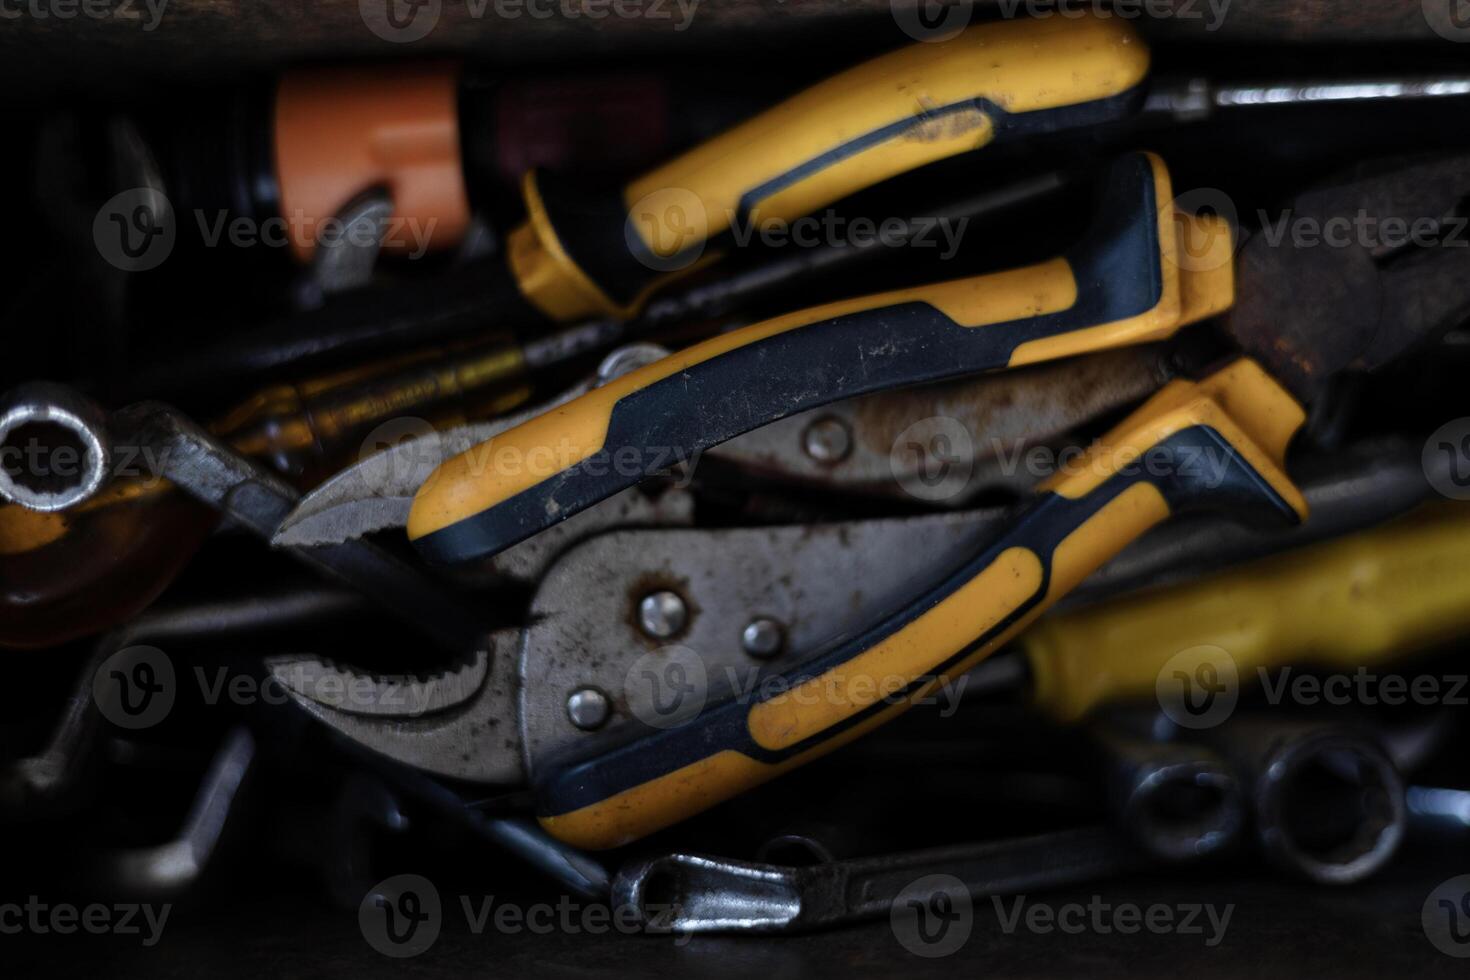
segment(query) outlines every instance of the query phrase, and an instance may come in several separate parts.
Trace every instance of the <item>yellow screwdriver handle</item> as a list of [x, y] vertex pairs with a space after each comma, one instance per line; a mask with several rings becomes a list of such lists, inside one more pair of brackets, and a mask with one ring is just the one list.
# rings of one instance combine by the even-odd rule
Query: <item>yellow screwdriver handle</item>
[[1142, 104], [1150, 54], [1130, 25], [1118, 18], [1089, 17], [1026, 19], [974, 26], [943, 42], [914, 44], [834, 76], [672, 160], [617, 191], [592, 194], [537, 173], [524, 181], [528, 221], [509, 236], [508, 251], [512, 272], [529, 302], [552, 320], [631, 313], [661, 280], [694, 264], [734, 228], [770, 221], [788, 222], [901, 173], [1002, 140], [1105, 123], [1132, 115]]
[[1230, 658], [1241, 684], [1256, 680], [1259, 669], [1291, 664], [1342, 669], [1377, 665], [1470, 632], [1470, 504], [1443, 504], [1378, 528], [1248, 564], [1220, 575], [1044, 620], [1027, 632], [1020, 642], [1032, 668], [1034, 701], [1051, 716], [1070, 723], [1108, 701], [1153, 696], [1159, 673], [1174, 657], [1204, 648], [1217, 648]]

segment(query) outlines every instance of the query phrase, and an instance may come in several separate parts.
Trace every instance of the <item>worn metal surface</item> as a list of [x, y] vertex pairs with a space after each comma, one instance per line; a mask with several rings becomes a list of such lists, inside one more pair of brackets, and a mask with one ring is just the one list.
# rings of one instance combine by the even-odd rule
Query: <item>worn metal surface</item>
[[1090, 881], [1140, 867], [1146, 862], [1113, 831], [1100, 828], [1085, 828], [1018, 839], [835, 862], [806, 867], [787, 867], [678, 853], [637, 861], [620, 870], [613, 883], [613, 905], [638, 909], [650, 931], [684, 933], [791, 933], [825, 928], [893, 915], [896, 921], [905, 907], [944, 917], [969, 898], [1030, 892]]
[[1310, 402], [1329, 379], [1345, 371], [1370, 371], [1470, 317], [1470, 235], [1461, 210], [1470, 188], [1470, 154], [1384, 169], [1382, 164], [1298, 196], [1283, 213], [1280, 225], [1264, 228], [1247, 242], [1238, 260], [1238, 303], [1225, 317], [1225, 325], [1242, 346], [1299, 395]]
[[175, 837], [160, 844], [106, 852], [101, 858], [101, 874], [106, 886], [130, 897], [177, 898], [196, 885], [213, 858], [228, 823], [242, 819], [235, 814], [244, 787], [256, 757], [256, 741], [247, 728], [239, 726], [227, 732], [209, 765]]
[[[657, 345], [642, 343], [615, 349], [604, 358], [594, 376], [574, 385], [547, 402], [487, 421], [464, 424], [441, 431], [422, 426], [426, 429], [339, 472], [303, 498], [281, 521], [271, 540], [278, 547], [311, 546], [343, 543], [383, 529], [405, 527], [414, 494], [443, 461], [490, 440], [504, 432], [587, 393], [595, 387], [665, 356], [668, 352]], [[620, 504], [576, 525], [568, 534], [553, 536], [553, 542], [522, 553], [522, 557], [508, 563], [516, 567], [536, 564], [525, 556], [545, 552], [607, 525], [621, 513], [639, 510], [638, 498], [625, 493]], [[629, 519], [657, 520], [657, 512], [627, 513]]]
[[[140, 403], [113, 414], [111, 424], [117, 436], [152, 452], [161, 476], [197, 499], [217, 509], [260, 538], [267, 540], [299, 497], [295, 490], [275, 475], [234, 451], [177, 411], [158, 403]], [[484, 628], [480, 617], [419, 570], [367, 542], [358, 541], [337, 545], [287, 550], [302, 563], [369, 596], [385, 609], [457, 655], [466, 656], [483, 646]]]
[[[50, 382], [31, 382], [10, 390], [0, 401], [0, 445], [4, 450], [5, 465], [0, 468], [0, 499], [37, 511], [50, 512], [74, 507], [93, 497], [109, 479], [111, 454], [105, 416], [98, 406], [73, 389]], [[57, 461], [43, 472], [28, 471], [27, 458], [38, 450], [37, 458]], [[76, 457], [73, 465], [59, 462], [62, 449], [71, 450]]]
[[[518, 785], [526, 779], [517, 724], [517, 677], [509, 664], [518, 640], [518, 630], [501, 630], [490, 636], [491, 653], [481, 652], [468, 664], [425, 676], [373, 676], [317, 658], [295, 656], [271, 658], [266, 662], [272, 676], [303, 710], [347, 738], [396, 761], [434, 775], [491, 784]], [[500, 662], [491, 669], [491, 656]]]
[[[843, 488], [904, 496], [916, 482], [944, 464], [970, 475], [946, 488], [946, 503], [957, 507], [983, 489], [1026, 490], [1040, 478], [1017, 463], [1029, 447], [1044, 445], [1078, 426], [1148, 396], [1171, 377], [1169, 346], [1161, 344], [1106, 352], [1011, 372], [913, 389], [881, 392], [792, 416], [733, 439], [711, 452], [767, 474]], [[848, 451], [837, 458], [820, 458], [805, 450], [808, 428], [830, 419], [842, 424], [853, 437]], [[928, 443], [937, 436], [951, 434], [942, 461]]]
[[1106, 793], [1116, 826], [1146, 852], [1163, 861], [1185, 861], [1224, 851], [1235, 843], [1245, 822], [1244, 795], [1234, 770], [1218, 755], [1204, 746], [1159, 742], [1106, 715], [1088, 724], [1087, 733], [1103, 764]]
[[1239, 768], [1250, 786], [1256, 835], [1265, 853], [1278, 865], [1317, 884], [1348, 885], [1375, 875], [1390, 861], [1403, 840], [1407, 822], [1404, 783], [1396, 767], [1371, 735], [1349, 729], [1255, 717], [1238, 717], [1215, 729], [1179, 735], [1182, 739], [1195, 738], [1217, 745]]
[[[1008, 510], [991, 509], [922, 517], [750, 529], [629, 529], [599, 535], [572, 549], [548, 570], [529, 609], [528, 624], [519, 637], [504, 631], [495, 638], [495, 659], [515, 657], [519, 678], [486, 669], [482, 660], [429, 679], [381, 678], [303, 657], [276, 662], [276, 677], [307, 700], [306, 708], [333, 728], [376, 751], [439, 775], [493, 783], [519, 782], [548, 757], [638, 728], [649, 716], [635, 672], [676, 660], [703, 673], [706, 701], [716, 700], [794, 666], [831, 637], [864, 626], [876, 613], [906, 601], [925, 580], [968, 556], [1003, 525]], [[1095, 574], [1081, 589], [1092, 600], [1149, 582], [1201, 574], [1224, 563], [1266, 554], [1388, 519], [1409, 509], [1429, 492], [1415, 453], [1395, 444], [1365, 447], [1301, 484], [1316, 516], [1299, 530], [1273, 535], [1218, 520], [1203, 520], [1149, 534]], [[677, 593], [687, 610], [681, 630], [668, 638], [651, 638], [640, 624], [639, 602], [659, 590]], [[589, 686], [608, 696], [611, 718], [592, 732], [578, 728], [566, 712], [569, 696]], [[756, 656], [745, 650], [744, 630], [758, 616], [780, 624], [784, 642], [777, 656]], [[358, 691], [356, 711], [311, 694], [324, 671], [334, 672], [333, 690]], [[1013, 686], [1023, 679], [1012, 665], [979, 667], [976, 687]]]

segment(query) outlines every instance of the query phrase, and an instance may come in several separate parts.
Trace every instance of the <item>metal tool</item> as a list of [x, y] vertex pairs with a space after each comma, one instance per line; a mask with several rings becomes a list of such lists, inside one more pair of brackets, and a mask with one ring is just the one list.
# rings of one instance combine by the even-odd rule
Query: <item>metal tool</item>
[[[1121, 317], [1121, 330], [1173, 331], [1194, 297], [1205, 311], [1229, 305], [1218, 275], [1230, 272], [1229, 252], [1203, 270], [1178, 254], [1173, 218], [1120, 196], [1116, 220], [1134, 231], [1092, 251], [1086, 246], [1056, 267], [1070, 283], [1072, 265], [1109, 255], [1118, 276], [1159, 274], [1159, 292], [1144, 291], [1143, 306], [1101, 315], [1075, 296], [1056, 307], [1078, 318], [1012, 320], [1013, 336], [996, 327], [968, 333], [940, 314], [947, 343], [912, 347], [893, 343], [889, 322], [896, 308], [892, 297], [855, 301], [854, 310], [877, 310], [871, 347], [836, 310], [793, 316], [644, 368], [498, 438], [498, 446], [532, 450], [559, 439], [572, 444], [571, 458], [541, 480], [530, 465], [509, 474], [471, 469], [474, 450], [445, 464], [415, 502], [408, 530], [425, 551], [442, 558], [491, 553], [638, 479], [638, 473], [582, 465], [614, 448], [665, 445], [701, 447], [789, 410], [845, 395], [851, 379], [915, 380], [910, 370], [953, 370], [958, 339], [982, 337], [974, 370], [999, 353], [992, 367], [1044, 357], [1017, 354], [1032, 342], [1054, 355], [1075, 350], [1071, 330], [1085, 336]], [[870, 685], [888, 663], [909, 699], [997, 648], [1017, 629], [1174, 507], [1115, 524], [1070, 572], [1037, 565], [1035, 579], [1010, 598], [1003, 586], [1031, 580], [1022, 567], [1003, 572], [1006, 554], [1050, 554], [1025, 543], [1028, 523], [1070, 493], [1043, 500], [968, 567], [878, 625], [822, 649], [802, 666], [776, 676], [789, 686], [781, 693], [723, 700], [668, 727], [628, 726], [532, 774], [543, 824], [563, 838], [594, 847], [614, 846], [689, 815], [850, 739], [901, 707], [875, 694], [853, 695], [853, 676]], [[1227, 323], [1232, 335], [1310, 403], [1330, 376], [1387, 362], [1435, 331], [1456, 324], [1468, 307], [1457, 249], [1430, 247], [1386, 257], [1369, 246], [1343, 250], [1280, 248], [1260, 235], [1241, 256], [1242, 280], [1251, 286]], [[1246, 438], [1225, 456], [1250, 460], [1258, 487], [1274, 486], [1277, 514], [1305, 508], [1283, 475], [1265, 476], [1259, 467], [1282, 451], [1304, 415], [1252, 362], [1241, 360], [1196, 389], [1176, 381], [1107, 438], [1153, 445], [1150, 416], [1189, 404], [1228, 405], [1261, 443]], [[1345, 213], [1441, 220], [1459, 203], [1467, 176], [1464, 160], [1453, 157], [1331, 186], [1297, 198], [1300, 211], [1323, 220]], [[1170, 199], [1161, 163], [1142, 157], [1121, 164], [1114, 177], [1149, 201]], [[1101, 473], [1057, 479], [1050, 485], [1101, 503], [1120, 474], [1105, 465]], [[765, 343], [806, 336], [833, 356], [804, 357]], [[625, 398], [631, 414], [652, 426], [619, 435], [614, 415]], [[834, 690], [826, 701], [794, 705], [790, 691]], [[586, 695], [575, 713], [594, 729], [607, 714], [579, 710], [600, 700]], [[834, 375], [832, 357], [855, 356], [858, 368]], [[988, 603], [961, 603], [967, 589], [982, 586]], [[1324, 270], [1351, 277], [1347, 298]], [[1075, 281], [1121, 296], [1106, 291], [1107, 277], [1086, 276]], [[831, 325], [833, 333], [806, 332], [812, 322]], [[1309, 301], [1296, 317], [1289, 302]], [[1433, 300], [1407, 302], [1422, 290]], [[802, 364], [819, 365], [808, 379]], [[846, 676], [849, 661], [864, 665]]]
[[[754, 427], [858, 393], [1023, 364], [1166, 336], [1185, 323], [1222, 311], [1232, 303], [1232, 248], [1219, 222], [1199, 222], [1152, 202], [1172, 199], [1161, 162], [1132, 156], [1116, 166], [1095, 236], [1057, 262], [982, 278], [869, 297], [790, 315], [697, 345], [564, 406], [556, 420], [537, 420], [500, 435], [504, 464], [487, 468], [474, 450], [446, 462], [416, 499], [407, 531], [430, 560], [457, 561], [494, 553], [643, 478], [639, 467], [609, 465], [619, 454], [651, 466], [658, 448], [686, 457]], [[1293, 219], [1331, 228], [1340, 221], [1434, 229], [1428, 242], [1385, 251], [1383, 234], [1339, 248], [1318, 248], [1295, 236], [1259, 235], [1246, 244], [1238, 260], [1239, 301], [1221, 323], [1228, 335], [1308, 404], [1319, 401], [1325, 381], [1340, 374], [1372, 370], [1461, 321], [1470, 311], [1464, 280], [1464, 249], [1455, 247], [1453, 214], [1470, 182], [1470, 160], [1450, 157], [1343, 179], [1298, 196], [1292, 205]]]
[[236, 808], [256, 758], [255, 740], [247, 728], [237, 727], [228, 732], [211, 760], [177, 835], [162, 844], [106, 852], [99, 856], [100, 872], [107, 886], [128, 897], [177, 898], [197, 884], [209, 866]]
[[845, 398], [1166, 338], [1185, 326], [1223, 311], [1231, 302], [1231, 270], [1228, 261], [1205, 269], [1183, 259], [1176, 223], [1192, 235], [1227, 235], [1222, 220], [1174, 214], [1168, 171], [1157, 157], [1134, 153], [1112, 166], [1090, 232], [1065, 255], [1035, 266], [827, 304], [721, 335], [614, 381], [562, 407], [555, 419], [536, 419], [500, 435], [491, 466], [474, 449], [446, 461], [416, 497], [407, 528], [410, 539], [430, 561], [459, 561], [493, 554], [640, 480], [663, 463], [662, 446], [683, 460], [753, 428]]
[[1243, 793], [1233, 770], [1221, 757], [1201, 746], [1158, 742], [1114, 715], [1096, 720], [1087, 727], [1089, 739], [1096, 746], [1104, 768], [1106, 791], [1119, 831], [1128, 835], [1139, 847], [1160, 860], [1172, 862], [1191, 860], [1224, 851], [1235, 843], [1245, 821]]
[[383, 450], [338, 473], [304, 498], [282, 521], [271, 542], [278, 547], [305, 546], [341, 543], [381, 529], [401, 527], [406, 523], [413, 495], [443, 460], [490, 440], [504, 431], [543, 414], [607, 382], [665, 356], [667, 352], [655, 344], [636, 344], [614, 350], [603, 360], [594, 376], [573, 386], [546, 403], [489, 421], [461, 425], [443, 432], [434, 431]]
[[933, 898], [933, 889], [925, 890], [926, 879], [943, 874], [947, 886], [970, 897], [1035, 891], [1096, 880], [1143, 867], [1150, 862], [1111, 829], [1087, 828], [1018, 839], [963, 845], [887, 856], [791, 867], [677, 853], [636, 861], [622, 868], [613, 881], [613, 906], [638, 909], [649, 931], [681, 933], [798, 933], [886, 916], [912, 900], [922, 906]]
[[[413, 280], [363, 288], [336, 297], [318, 308], [191, 350], [158, 352], [129, 379], [127, 391], [154, 398], [160, 393], [207, 394], [219, 384], [345, 365], [400, 348], [418, 348], [482, 336], [487, 323], [506, 324], [506, 285], [494, 282], [495, 267], [478, 261], [423, 282]], [[924, 218], [894, 218], [891, 235], [829, 243], [813, 248], [789, 249], [654, 297], [632, 319], [606, 316], [505, 342], [507, 356], [524, 363], [525, 372], [534, 373], [686, 322], [729, 317], [743, 306], [778, 303], [816, 276], [857, 272], [936, 227], [964, 227], [966, 223], [1031, 203], [1065, 188], [1073, 178], [1068, 172], [1055, 171], [1023, 178], [923, 210]]]
[[1150, 83], [1148, 47], [1127, 22], [1117, 17], [1020, 18], [971, 26], [946, 41], [909, 46], [834, 76], [613, 191], [593, 192], [534, 172], [526, 177], [524, 195], [528, 220], [508, 236], [508, 270], [529, 310], [505, 310], [559, 322], [596, 314], [629, 315], [652, 291], [691, 264], [720, 250], [730, 229], [750, 221], [790, 221], [899, 174], [969, 151], [1039, 135], [1149, 118], [1173, 121], [1198, 119], [1218, 106], [1264, 103], [1320, 105], [1324, 102], [1454, 96], [1470, 90], [1465, 76], [1403, 80], [1341, 80], [1320, 84], [1217, 86], [1195, 79]]
[[[299, 496], [286, 482], [236, 453], [183, 415], [165, 405], [144, 403], [114, 413], [111, 428], [130, 445], [149, 447], [160, 466], [160, 474], [190, 495], [215, 508], [266, 541]], [[483, 648], [485, 628], [480, 618], [413, 567], [369, 543], [360, 541], [309, 549], [292, 549], [290, 553], [304, 564], [352, 586], [458, 656]]]
[[100, 638], [80, 672], [46, 743], [36, 754], [18, 759], [0, 770], [0, 808], [21, 819], [45, 818], [71, 809], [80, 802], [93, 753], [99, 717], [93, 682], [98, 668], [112, 655], [131, 645], [226, 636], [242, 637], [264, 629], [286, 630], [308, 627], [334, 616], [362, 612], [365, 600], [352, 591], [320, 589], [293, 589], [289, 592], [256, 594], [150, 609], [127, 625]]
[[[1188, 360], [1172, 345], [1146, 345], [1136, 348], [1089, 355], [1058, 365], [1041, 365], [992, 377], [868, 395], [788, 418], [713, 447], [708, 454], [763, 477], [815, 484], [827, 489], [912, 499], [911, 490], [922, 487], [941, 503], [958, 509], [984, 491], [1028, 492], [1041, 477], [1015, 462], [1031, 449], [1054, 442], [1058, 455], [1071, 443], [1066, 433], [1157, 390]], [[407, 524], [412, 499], [437, 464], [546, 410], [542, 406], [494, 422], [469, 424], [406, 441], [347, 468], [309, 493], [283, 521], [274, 543], [279, 545], [332, 543]], [[585, 516], [606, 513], [606, 504], [630, 499], [629, 490], [493, 557], [496, 565], [564, 529], [576, 529]], [[815, 441], [818, 432], [835, 432], [832, 444]], [[586, 386], [568, 391], [556, 404], [579, 395]], [[673, 525], [681, 522], [666, 517], [642, 522]], [[967, 433], [964, 439], [946, 439], [957, 427]], [[939, 432], [924, 427], [938, 419], [945, 420]], [[940, 438], [943, 459], [935, 459], [935, 442]], [[631, 516], [618, 522], [626, 527], [639, 522]], [[983, 441], [967, 437], [970, 432], [985, 432]], [[908, 446], [899, 438], [910, 432]], [[936, 482], [935, 469], [946, 475]]]
[[94, 496], [108, 479], [111, 459], [104, 414], [91, 402], [66, 386], [45, 382], [32, 382], [10, 391], [0, 403], [0, 499], [35, 511], [52, 512], [75, 506]]
[[1396, 767], [1371, 736], [1348, 729], [1240, 715], [1217, 728], [1200, 733], [1180, 733], [1181, 737], [1207, 740], [1238, 765], [1251, 788], [1255, 835], [1269, 859], [1288, 870], [1320, 884], [1344, 885], [1360, 881], [1383, 869], [1403, 840], [1407, 819], [1404, 784]]
[[[1176, 509], [1215, 500], [1290, 522], [1306, 506], [1274, 463], [1302, 415], [1288, 397], [1248, 361], [1228, 366], [1202, 382], [1175, 382], [1093, 446], [1077, 474], [1051, 482], [1001, 537], [866, 633], [822, 647], [798, 669], [779, 675], [788, 690], [833, 684], [832, 699], [819, 698], [817, 711], [790, 713], [789, 700], [764, 694], [753, 701], [729, 700], [694, 716], [681, 727], [664, 728], [602, 753], [594, 762], [554, 765], [546, 775], [535, 774], [544, 825], [561, 838], [602, 847], [623, 842], [680, 819], [858, 735], [860, 720], [872, 725], [989, 653], [1125, 543]], [[1171, 467], [1151, 477], [1120, 461], [1153, 449], [1157, 458], [1171, 457], [1201, 438], [1230, 460], [1224, 480], [1198, 483]], [[1269, 416], [1247, 415], [1244, 430], [1219, 407], [1241, 398], [1271, 407]], [[892, 700], [847, 684], [886, 671], [898, 682]], [[1082, 552], [1060, 544], [1077, 533], [1108, 543]], [[663, 792], [675, 778], [688, 790], [677, 797]], [[592, 794], [584, 805], [570, 806], [578, 794]], [[850, 675], [846, 665], [854, 660], [864, 666]], [[522, 686], [540, 687], [536, 677]], [[700, 763], [701, 756], [725, 761]], [[691, 781], [689, 766], [701, 774]]]
[[[521, 683], [518, 695], [484, 682], [483, 664], [422, 681], [419, 692], [389, 698], [392, 680], [350, 671], [339, 677], [338, 690], [381, 688], [383, 704], [434, 706], [405, 725], [350, 715], [312, 698], [311, 661], [282, 660], [276, 673], [325, 722], [376, 751], [440, 775], [496, 783], [519, 783], [568, 752], [592, 750], [611, 729], [650, 710], [636, 672], [640, 659], [658, 667], [660, 652], [688, 667], [694, 650], [712, 703], [740, 691], [758, 691], [763, 676], [795, 669], [830, 636], [861, 631], [871, 610], [899, 604], [929, 568], [957, 562], [1002, 529], [1007, 511], [999, 509], [950, 515], [757, 529], [626, 530], [596, 537], [580, 545], [547, 573], [528, 612], [528, 624], [515, 646]], [[1352, 597], [1339, 616], [1289, 621], [1299, 642], [1279, 642], [1279, 631], [1263, 628], [1250, 650], [1230, 641], [1247, 674], [1252, 663], [1286, 663], [1307, 653], [1346, 664], [1403, 654], [1427, 638], [1453, 635], [1467, 605], [1455, 577], [1440, 573], [1461, 549], [1466, 514], [1455, 507], [1311, 548], [1190, 586], [1097, 607], [1097, 611], [1043, 620], [1023, 635], [1011, 652], [986, 662], [939, 697], [1025, 690], [1036, 707], [1069, 722], [1110, 700], [1153, 696], [1159, 671], [1170, 655], [1197, 643], [1218, 641], [1208, 609], [1218, 607], [1230, 623], [1260, 603], [1236, 599], [1240, 582], [1284, 611], [1297, 608], [1303, 591]], [[1188, 533], [1195, 550], [1180, 547], [1168, 528], [1146, 536], [1115, 560], [1127, 586], [1138, 568], [1199, 578], [1195, 554], [1257, 557], [1387, 520], [1429, 493], [1415, 448], [1382, 442], [1301, 468], [1319, 475], [1304, 487], [1314, 520], [1276, 536], [1218, 521], [1196, 520]], [[649, 634], [635, 613], [643, 597], [662, 587], [691, 615], [670, 647]], [[567, 706], [582, 691], [604, 692], [607, 709], [596, 725], [579, 724]], [[779, 650], [760, 656], [745, 648], [744, 633], [757, 620], [771, 624], [781, 638]], [[1079, 588], [1094, 599], [1115, 593], [1119, 583], [1106, 565]], [[1427, 578], [1443, 583], [1398, 607], [1397, 590]], [[1311, 641], [1310, 625], [1355, 637], [1345, 645]], [[475, 734], [493, 726], [514, 736], [491, 745]]]

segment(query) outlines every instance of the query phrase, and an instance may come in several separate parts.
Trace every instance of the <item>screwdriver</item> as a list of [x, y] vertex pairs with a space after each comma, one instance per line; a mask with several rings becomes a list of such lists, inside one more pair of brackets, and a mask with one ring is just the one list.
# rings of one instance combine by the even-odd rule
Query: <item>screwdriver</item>
[[1173, 657], [1197, 650], [1174, 666], [1189, 673], [1208, 660], [1219, 668], [1223, 650], [1243, 687], [1262, 670], [1291, 664], [1345, 670], [1382, 665], [1470, 633], [1470, 564], [1463, 559], [1470, 545], [1470, 505], [1445, 503], [1426, 507], [1383, 526], [1242, 565], [1223, 573], [1042, 619], [1018, 639], [1009, 655], [980, 665], [970, 676], [967, 695], [1025, 688], [1029, 702], [1059, 723], [1077, 723], [1098, 707], [1111, 702], [1155, 697], [1160, 673]]
[[[995, 143], [1118, 122], [1157, 125], [1197, 122], [1225, 109], [1420, 100], [1470, 96], [1470, 75], [1219, 82], [1203, 78], [1146, 79], [1149, 57], [1145, 43], [1121, 19], [1089, 17], [976, 24], [946, 42], [911, 45], [832, 77], [611, 192], [575, 187], [533, 170], [524, 179], [526, 221], [507, 235], [509, 267], [492, 257], [428, 282], [368, 289], [358, 302], [345, 298], [239, 341], [238, 353], [220, 344], [192, 354], [194, 365], [263, 370], [289, 356], [317, 359], [400, 343], [439, 341], [476, 332], [486, 321], [504, 329], [539, 331], [550, 321], [633, 316], [666, 281], [707, 265], [736, 242], [735, 229], [752, 224], [790, 221], [907, 171]], [[456, 107], [460, 85], [454, 66], [430, 64], [395, 68], [393, 76], [372, 68], [316, 69], [288, 74], [265, 109], [252, 104], [234, 113], [260, 121], [231, 146], [270, 134], [277, 152], [261, 147], [215, 170], [273, 161], [266, 172], [239, 173], [228, 183], [255, 197], [235, 208], [259, 220], [276, 211], [289, 218], [295, 255], [306, 262], [314, 254], [313, 230], [324, 227], [367, 193], [387, 193], [391, 226], [418, 228], [432, 247], [454, 246], [470, 226], [474, 157], [482, 114]], [[176, 352], [162, 351], [158, 363], [145, 364], [133, 390], [149, 395], [202, 374]], [[177, 149], [181, 184], [208, 184], [195, 154]]]

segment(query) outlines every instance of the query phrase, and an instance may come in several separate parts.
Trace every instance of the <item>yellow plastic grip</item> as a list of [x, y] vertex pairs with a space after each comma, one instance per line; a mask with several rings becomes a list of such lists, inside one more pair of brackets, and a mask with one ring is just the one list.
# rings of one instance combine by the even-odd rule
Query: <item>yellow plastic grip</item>
[[[906, 171], [987, 145], [995, 138], [998, 113], [1011, 117], [1087, 105], [1129, 92], [1142, 82], [1150, 65], [1148, 49], [1129, 24], [1119, 18], [1088, 17], [1025, 19], [973, 26], [944, 42], [913, 44], [828, 79], [629, 183], [621, 195], [630, 231], [653, 256], [668, 257], [719, 236], [737, 221], [790, 221]], [[509, 246], [512, 268], [528, 301], [554, 319], [627, 314], [631, 310], [608, 296], [569, 256], [541, 202], [534, 179], [526, 184], [527, 223], [512, 233]]]
[[1342, 669], [1376, 665], [1470, 633], [1470, 504], [1441, 504], [1381, 527], [1249, 564], [1219, 575], [1038, 622], [1020, 641], [1033, 673], [1033, 699], [1049, 715], [1066, 722], [1076, 721], [1101, 704], [1120, 699], [1153, 697], [1160, 672], [1176, 656], [1202, 647], [1219, 648], [1242, 685], [1256, 681], [1260, 669], [1292, 664]]
[[[609, 429], [621, 402], [651, 386], [743, 348], [802, 327], [860, 313], [901, 308], [906, 304], [925, 303], [957, 327], [977, 329], [1067, 311], [1078, 303], [1080, 286], [1070, 260], [1060, 257], [1033, 266], [844, 300], [792, 313], [717, 336], [622, 377], [445, 462], [425, 482], [417, 494], [407, 525], [409, 539], [417, 541], [490, 509], [568, 470], [606, 448]], [[1149, 154], [1157, 206], [1158, 270], [1163, 286], [1155, 304], [1123, 318], [1040, 336], [1022, 343], [992, 367], [1015, 366], [1165, 338], [1184, 326], [1222, 312], [1233, 302], [1233, 265], [1227, 260], [1231, 229], [1223, 219], [1175, 213], [1167, 169], [1159, 157]], [[1226, 261], [1199, 265], [1180, 252], [1182, 240], [1223, 242]], [[792, 365], [771, 361], [755, 369], [772, 372], [795, 369]], [[1094, 293], [1101, 284], [1088, 282]]]
[[[541, 784], [542, 825], [557, 838], [588, 849], [618, 846], [672, 824], [835, 749], [888, 720], [939, 685], [993, 653], [1119, 550], [1168, 516], [1176, 504], [1264, 502], [1277, 513], [1304, 519], [1307, 505], [1282, 468], [1287, 443], [1304, 415], [1299, 405], [1253, 362], [1241, 360], [1199, 383], [1175, 381], [1097, 443], [993, 544], [913, 606], [811, 660], [790, 688], [749, 706], [727, 701], [678, 728], [668, 729], [562, 771]], [[1147, 453], [1175, 436], [1206, 439], [1250, 468], [1249, 479], [1233, 485], [1177, 475], [1188, 487], [1158, 481], [1136, 468]]]

